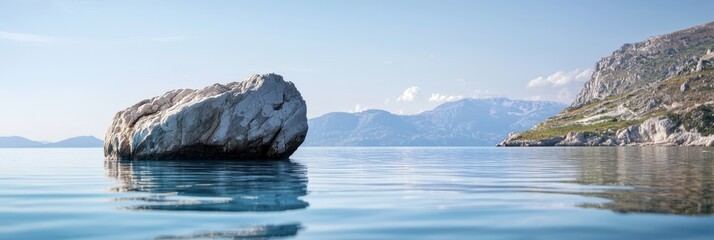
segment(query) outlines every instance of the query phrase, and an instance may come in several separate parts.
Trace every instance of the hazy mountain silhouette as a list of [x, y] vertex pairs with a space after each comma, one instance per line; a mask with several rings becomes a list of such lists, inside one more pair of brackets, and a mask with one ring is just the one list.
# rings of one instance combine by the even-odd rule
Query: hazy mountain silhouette
[[34, 141], [28, 139], [23, 137], [15, 136], [10, 136], [8, 137], [0, 137], [0, 147], [5, 148], [15, 148], [36, 147], [40, 147], [44, 144], [42, 142]]
[[494, 146], [510, 133], [529, 129], [539, 122], [561, 111], [566, 105], [561, 103], [541, 101], [515, 100], [503, 98], [492, 98], [488, 99], [466, 99], [445, 103], [432, 110], [413, 115], [397, 115], [381, 110], [369, 110], [357, 113], [334, 112], [309, 120], [309, 130], [304, 145], [309, 146]]
[[103, 141], [93, 136], [81, 136], [69, 138], [64, 140], [53, 143], [45, 143], [37, 141], [30, 140], [26, 138], [17, 136], [12, 136], [8, 137], [0, 137], [0, 148], [98, 148], [103, 147]]

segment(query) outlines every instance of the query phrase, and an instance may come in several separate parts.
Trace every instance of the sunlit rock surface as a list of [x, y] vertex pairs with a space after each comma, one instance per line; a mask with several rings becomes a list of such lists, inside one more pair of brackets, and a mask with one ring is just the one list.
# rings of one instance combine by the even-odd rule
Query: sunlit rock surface
[[286, 159], [297, 149], [304, 140], [307, 130], [306, 105], [299, 92], [292, 83], [284, 81], [282, 76], [274, 74], [255, 75], [248, 77], [244, 82], [234, 82], [226, 85], [216, 84], [199, 90], [185, 89], [172, 90], [160, 96], [144, 100], [116, 114], [112, 124], [105, 136], [105, 156], [109, 159], [196, 159]]

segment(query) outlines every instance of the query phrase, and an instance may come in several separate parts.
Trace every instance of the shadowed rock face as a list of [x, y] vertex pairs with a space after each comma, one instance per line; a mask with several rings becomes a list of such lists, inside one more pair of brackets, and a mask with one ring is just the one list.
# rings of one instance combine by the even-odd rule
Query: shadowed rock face
[[280, 75], [272, 74], [256, 75], [249, 76], [244, 82], [234, 82], [226, 85], [216, 84], [199, 90], [185, 89], [172, 90], [160, 96], [144, 100], [116, 114], [105, 138], [105, 156], [109, 159], [124, 159], [128, 160], [149, 159], [193, 159], [197, 160], [208, 159], [287, 159], [302, 143], [308, 130], [306, 112], [306, 105], [299, 92], [292, 83], [284, 81]]

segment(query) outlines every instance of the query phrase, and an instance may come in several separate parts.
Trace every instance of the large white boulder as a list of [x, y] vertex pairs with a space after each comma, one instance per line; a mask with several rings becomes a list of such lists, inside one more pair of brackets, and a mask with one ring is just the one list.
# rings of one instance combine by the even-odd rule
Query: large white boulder
[[214, 159], [285, 159], [295, 152], [304, 140], [308, 129], [306, 113], [306, 105], [299, 92], [291, 82], [284, 81], [281, 75], [274, 74], [255, 75], [248, 77], [244, 82], [234, 82], [226, 85], [216, 84], [199, 90], [185, 89], [172, 90], [162, 95], [142, 101], [116, 114], [105, 136], [104, 152], [107, 159], [185, 159], [189, 160]]

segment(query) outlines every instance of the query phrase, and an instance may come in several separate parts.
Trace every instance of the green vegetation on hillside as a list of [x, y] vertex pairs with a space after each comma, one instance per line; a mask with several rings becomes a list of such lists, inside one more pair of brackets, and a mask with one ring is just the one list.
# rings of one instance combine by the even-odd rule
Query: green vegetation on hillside
[[691, 112], [686, 113], [683, 119], [683, 122], [685, 129], [695, 129], [704, 136], [708, 136], [714, 133], [714, 113], [710, 107], [705, 105], [701, 105], [691, 111]]
[[611, 118], [610, 120], [594, 124], [588, 125], [578, 124], [580, 125], [569, 125], [560, 127], [536, 129], [522, 132], [519, 137], [513, 140], [531, 139], [535, 140], [546, 139], [558, 136], [564, 136], [571, 132], [582, 132], [590, 134], [614, 134], [619, 129], [628, 127], [642, 122], [644, 120], [631, 120], [619, 121], [615, 118]]

